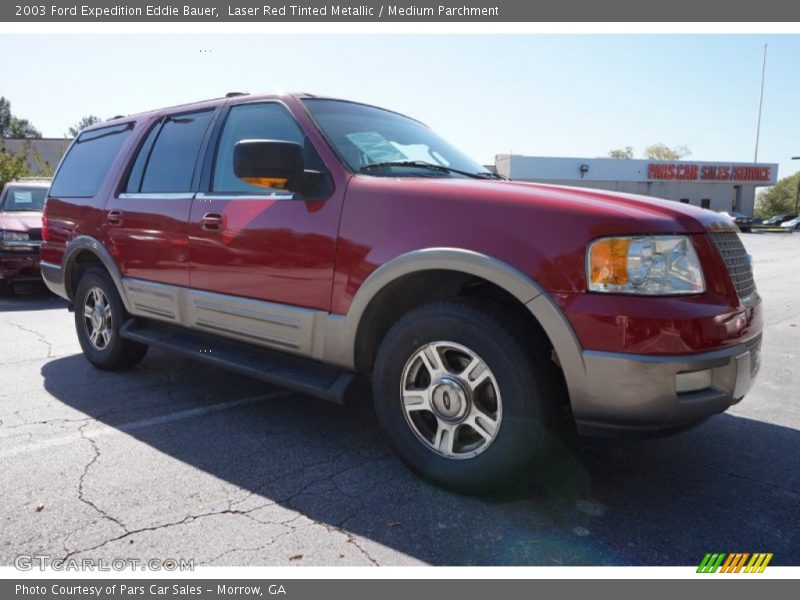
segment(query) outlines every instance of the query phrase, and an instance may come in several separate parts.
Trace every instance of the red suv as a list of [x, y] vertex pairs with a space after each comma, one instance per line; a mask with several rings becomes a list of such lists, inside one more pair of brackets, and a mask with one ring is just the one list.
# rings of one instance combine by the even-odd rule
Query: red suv
[[42, 209], [49, 185], [49, 180], [21, 180], [7, 183], [0, 193], [0, 296], [12, 292], [17, 283], [30, 283], [35, 282], [41, 285], [41, 278], [39, 270], [39, 248], [41, 241], [41, 231]]
[[104, 370], [131, 367], [152, 345], [327, 399], [342, 402], [358, 373], [370, 377], [378, 419], [401, 459], [425, 478], [458, 490], [481, 491], [511, 483], [542, 460], [553, 431], [568, 413], [581, 434], [638, 434], [683, 428], [724, 410], [745, 396], [758, 370], [762, 315], [748, 256], [729, 218], [679, 203], [611, 192], [506, 181], [484, 169], [416, 120], [374, 106], [308, 95], [231, 96], [119, 119], [83, 131], [70, 148], [55, 177], [46, 204], [41, 254], [43, 274], [51, 290], [70, 300], [80, 343], [89, 362]]

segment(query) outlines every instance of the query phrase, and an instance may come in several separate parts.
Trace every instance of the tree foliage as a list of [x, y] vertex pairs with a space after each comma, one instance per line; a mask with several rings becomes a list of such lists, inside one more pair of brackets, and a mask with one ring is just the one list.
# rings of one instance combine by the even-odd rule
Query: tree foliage
[[623, 149], [614, 149], [609, 152], [609, 157], [615, 159], [634, 159], [634, 154], [633, 147], [627, 146]]
[[[656, 143], [646, 147], [641, 158], [652, 160], [678, 160], [692, 154], [689, 148], [685, 146], [670, 147], [662, 143]], [[623, 149], [616, 149], [609, 151], [608, 157], [615, 159], [634, 159], [634, 148], [628, 145]]]
[[4, 97], [0, 96], [0, 137], [5, 138], [42, 138], [41, 133], [27, 120], [16, 117], [11, 111], [11, 105], [9, 100]]
[[687, 156], [691, 155], [691, 151], [685, 146], [679, 146], [672, 148], [662, 143], [657, 143], [647, 147], [644, 152], [644, 157], [651, 160], [678, 160]]
[[100, 122], [103, 120], [95, 115], [88, 115], [83, 117], [80, 121], [73, 126], [69, 127], [69, 137], [75, 137], [85, 128]]
[[760, 191], [756, 199], [755, 212], [755, 216], [762, 218], [766, 218], [778, 214], [795, 214], [798, 190], [798, 185], [800, 185], [800, 171], [780, 180], [773, 186], [764, 190]]
[[0, 190], [8, 182], [18, 178], [30, 176], [30, 172], [27, 164], [28, 154], [28, 149], [15, 153], [9, 152], [2, 141], [0, 141]]

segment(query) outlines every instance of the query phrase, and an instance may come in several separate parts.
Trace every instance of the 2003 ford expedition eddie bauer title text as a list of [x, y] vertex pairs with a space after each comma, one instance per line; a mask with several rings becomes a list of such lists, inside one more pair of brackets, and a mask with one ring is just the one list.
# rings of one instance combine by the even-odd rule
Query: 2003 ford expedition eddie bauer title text
[[50, 289], [72, 302], [77, 333], [86, 358], [99, 369], [118, 370], [140, 362], [151, 345], [331, 400], [341, 402], [358, 373], [371, 377], [375, 407], [381, 427], [404, 462], [426, 478], [453, 489], [474, 493], [512, 484], [542, 460], [555, 424], [569, 414], [580, 434], [641, 434], [685, 428], [741, 400], [758, 372], [762, 316], [749, 258], [729, 218], [678, 203], [617, 193], [505, 181], [485, 170], [422, 124], [397, 113], [362, 104], [301, 94], [261, 96], [231, 94], [223, 98], [113, 120], [84, 130], [72, 144], [53, 181], [44, 211], [40, 269]]

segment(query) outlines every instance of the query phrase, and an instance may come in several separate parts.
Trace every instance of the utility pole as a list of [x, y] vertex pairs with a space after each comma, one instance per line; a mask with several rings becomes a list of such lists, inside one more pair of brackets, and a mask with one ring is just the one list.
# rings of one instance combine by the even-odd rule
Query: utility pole
[[760, 134], [760, 130], [762, 113], [764, 93], [766, 60], [767, 56], [767, 44], [764, 44], [761, 81], [760, 96], [758, 111], [756, 137], [755, 142], [754, 163], [758, 163], [758, 151]]

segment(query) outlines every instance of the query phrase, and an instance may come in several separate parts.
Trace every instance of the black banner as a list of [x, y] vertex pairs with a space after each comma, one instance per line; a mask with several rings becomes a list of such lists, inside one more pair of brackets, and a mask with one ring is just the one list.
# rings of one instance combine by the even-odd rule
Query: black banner
[[257, 580], [119, 579], [6, 580], [0, 582], [0, 598], [19, 600], [119, 600], [135, 598], [139, 600], [171, 600], [193, 598], [200, 600], [251, 600], [255, 598], [298, 600], [311, 600], [349, 598], [378, 598], [385, 600], [416, 598], [457, 597], [461, 600], [483, 600], [487, 598], [524, 599], [543, 597], [573, 597], [596, 598], [614, 597], [633, 598], [645, 597], [649, 600], [673, 600], [677, 597], [697, 596], [701, 594], [733, 600], [771, 593], [776, 597], [784, 591], [788, 598], [797, 582], [790, 580], [734, 577], [725, 579], [708, 575], [686, 580], [543, 580], [506, 579], [497, 581], [464, 579], [426, 580], [388, 580], [382, 579], [360, 580], [324, 579], [314, 580]]
[[0, 4], [0, 20], [5, 21], [30, 22], [326, 22], [641, 22], [784, 22], [800, 20], [800, 3], [783, 0], [762, 0], [757, 3], [732, 3], [725, 0], [674, 0], [657, 3], [634, 0], [572, 0], [568, 2], [525, 2], [518, 0], [448, 0], [383, 3], [365, 0], [352, 2], [316, 0], [296, 0], [292, 2], [272, 2], [268, 0], [195, 0], [179, 2], [159, 2], [155, 0], [132, 0], [115, 2], [107, 0], [51, 0], [47, 2], [25, 1]]

